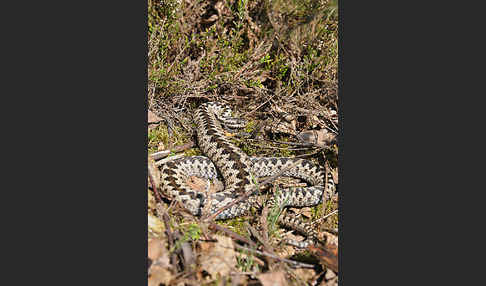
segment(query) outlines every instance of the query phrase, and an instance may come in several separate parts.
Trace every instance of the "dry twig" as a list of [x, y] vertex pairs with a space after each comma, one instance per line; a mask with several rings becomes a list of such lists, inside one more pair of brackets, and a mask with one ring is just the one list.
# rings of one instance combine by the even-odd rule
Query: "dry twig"
[[253, 247], [256, 247], [256, 244], [248, 239], [232, 231], [217, 224], [213, 222], [209, 222], [209, 228], [213, 230], [221, 231], [223, 232], [234, 239], [238, 241], [240, 241], [249, 245]]
[[295, 267], [308, 268], [314, 268], [314, 265], [301, 262], [287, 259], [279, 257], [279, 256], [271, 254], [266, 252], [250, 249], [242, 246], [236, 245], [235, 244], [236, 248], [247, 251], [255, 253], [261, 255], [273, 258], [279, 261], [285, 262], [290, 264]]

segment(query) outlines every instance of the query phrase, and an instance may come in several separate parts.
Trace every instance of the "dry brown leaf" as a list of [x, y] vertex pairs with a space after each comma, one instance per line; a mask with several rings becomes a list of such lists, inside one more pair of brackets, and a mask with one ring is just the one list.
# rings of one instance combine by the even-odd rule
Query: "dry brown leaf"
[[163, 142], [159, 142], [157, 147], [157, 151], [163, 151], [167, 149], [164, 143]]
[[331, 269], [327, 269], [325, 276], [325, 279], [328, 280], [332, 279], [332, 278], [336, 277], [336, 275]]
[[235, 274], [231, 276], [231, 285], [248, 285], [248, 279], [247, 275], [241, 275]]
[[[208, 182], [206, 179], [200, 178], [196, 176], [191, 176], [186, 180], [186, 184], [192, 189], [196, 191], [206, 193], [207, 189]], [[217, 180], [217, 179], [210, 183], [209, 188], [209, 192], [213, 193], [222, 191], [224, 188], [224, 186], [221, 181]]]
[[[200, 260], [201, 268], [210, 274], [214, 279], [218, 275], [223, 276], [227, 276], [232, 270], [236, 265], [237, 261], [232, 239], [228, 237], [220, 235], [214, 235], [214, 237], [217, 241], [216, 243], [212, 242], [201, 242], [201, 248], [207, 251], [201, 251]], [[203, 244], [210, 244], [209, 247]]]
[[158, 126], [158, 125], [162, 119], [153, 113], [152, 111], [148, 110], [148, 128], [149, 130], [154, 128]]
[[314, 130], [304, 131], [298, 134], [297, 137], [300, 141], [306, 143], [310, 143], [320, 147], [323, 147], [330, 146], [337, 136], [326, 129], [321, 129], [319, 130]]
[[277, 272], [270, 272], [258, 275], [257, 278], [259, 279], [263, 286], [287, 286], [288, 284], [285, 278], [285, 276], [284, 272], [280, 271], [275, 271]]
[[338, 246], [334, 244], [326, 243], [327, 244], [323, 247], [315, 245], [312, 245], [308, 246], [307, 250], [309, 250], [315, 257], [319, 259], [320, 264], [326, 267], [331, 269], [336, 272], [339, 272], [338, 267], [339, 267], [338, 260]]
[[293, 121], [295, 121], [295, 116], [291, 114], [287, 114], [283, 116], [283, 119], [288, 122], [291, 123]]
[[200, 250], [202, 253], [206, 253], [209, 252], [210, 249], [214, 247], [213, 243], [205, 242], [201, 242], [199, 243], [200, 249]]
[[338, 284], [338, 277], [331, 269], [327, 269], [327, 270], [324, 277], [325, 278], [320, 285], [327, 286], [337, 286]]
[[194, 176], [190, 176], [186, 181], [187, 186], [191, 189], [200, 192], [206, 192], [207, 184], [208, 183], [207, 180]]
[[285, 111], [277, 105], [273, 105], [271, 106], [273, 110], [279, 113], [285, 113]]
[[238, 89], [242, 94], [246, 95], [253, 94], [255, 92], [253, 88], [249, 88], [244, 86], [240, 86], [239, 88], [238, 86]]
[[338, 236], [331, 233], [327, 231], [324, 231], [323, 234], [326, 238], [326, 246], [333, 249], [337, 249], [338, 245]]
[[320, 146], [321, 147], [330, 146], [336, 137], [336, 135], [330, 132], [326, 129], [322, 129], [317, 132], [317, 140], [316, 145]]
[[[294, 246], [286, 244], [283, 245], [275, 251], [278, 256], [283, 257], [289, 257], [293, 256], [296, 252], [296, 248]], [[290, 237], [290, 235], [288, 236]], [[292, 238], [288, 238], [290, 239]]]
[[311, 120], [311, 126], [314, 128], [318, 126], [319, 126], [320, 121], [318, 117], [316, 115], [312, 115]]
[[[154, 181], [155, 186], [152, 186], [152, 188], [157, 187], [155, 188], [159, 188], [160, 184], [160, 179], [161, 177], [159, 169], [157, 168], [154, 160], [152, 157], [148, 156], [148, 172], [149, 176], [151, 176]], [[149, 182], [150, 184], [150, 180], [149, 178]]]
[[165, 228], [163, 222], [159, 219], [151, 214], [149, 212], [148, 214], [148, 230], [154, 234], [159, 235], [163, 232]]
[[[148, 254], [147, 256], [150, 262], [151, 260], [149, 271], [149, 282], [151, 276], [154, 284], [159, 281], [166, 282], [171, 279], [172, 276], [170, 272], [166, 272], [171, 266], [169, 256], [169, 252], [165, 244], [164, 239], [154, 238], [148, 240]], [[157, 283], [153, 285], [158, 285]]]
[[224, 190], [224, 186], [223, 182], [217, 179], [213, 180], [211, 186], [210, 185], [210, 190], [212, 193], [214, 189], [214, 192], [220, 192]]
[[298, 140], [304, 143], [308, 143], [315, 144], [317, 141], [317, 136], [316, 131], [303, 131], [296, 136]]
[[202, 21], [202, 23], [207, 24], [215, 22], [219, 17], [218, 14], [215, 14], [209, 17], [210, 18], [204, 19]]
[[224, 2], [222, 1], [218, 1], [214, 6], [215, 10], [217, 10], [219, 16], [221, 16], [223, 12], [223, 10], [225, 6], [224, 7]]
[[340, 285], [338, 283], [338, 277], [336, 277], [332, 279], [328, 281], [327, 281], [325, 285], [328, 286], [336, 286]]
[[148, 258], [149, 258], [153, 261], [160, 257], [163, 252], [163, 245], [161, 240], [157, 239], [150, 239], [148, 242]]
[[332, 177], [335, 184], [338, 184], [339, 180], [338, 171], [337, 167], [335, 170], [334, 168], [331, 172]]
[[291, 209], [294, 213], [302, 215], [306, 217], [307, 218], [311, 218], [312, 216], [312, 208], [310, 207], [304, 207], [300, 208], [289, 208], [290, 211]]
[[292, 120], [291, 123], [289, 123], [282, 121], [278, 121], [265, 126], [265, 130], [274, 133], [282, 133], [287, 134], [296, 135], [296, 120]]
[[[276, 249], [275, 250], [278, 256], [283, 257], [290, 257], [296, 254], [297, 252], [295, 247], [291, 245], [285, 243], [280, 247]], [[281, 234], [282, 240], [304, 241], [305, 237], [297, 233], [294, 233], [289, 231], [284, 233], [286, 234], [284, 235]]]
[[293, 134], [295, 134], [297, 122], [294, 118], [292, 121], [291, 119], [290, 125], [293, 132]]
[[170, 281], [174, 278], [171, 272], [165, 268], [157, 265], [153, 265], [151, 268], [150, 274], [148, 278], [148, 286], [159, 286], [160, 284], [169, 285]]
[[155, 210], [156, 206], [156, 203], [154, 197], [151, 192], [149, 188], [148, 191], [148, 210], [149, 212]]
[[153, 113], [152, 111], [148, 110], [148, 121], [149, 125], [151, 123], [157, 123], [161, 121], [162, 119]]
[[316, 272], [314, 269], [298, 268], [299, 269], [295, 269], [294, 272], [299, 278], [305, 281], [310, 281], [316, 276]]
[[262, 71], [260, 75], [256, 77], [255, 81], [256, 80], [260, 82], [260, 83], [264, 83], [269, 77], [270, 79], [270, 72], [268, 71]]

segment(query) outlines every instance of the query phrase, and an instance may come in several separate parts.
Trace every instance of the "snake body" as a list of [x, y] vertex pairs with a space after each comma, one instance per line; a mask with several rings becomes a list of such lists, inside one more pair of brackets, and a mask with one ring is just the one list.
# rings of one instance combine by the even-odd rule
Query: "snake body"
[[[201, 105], [194, 114], [194, 121], [196, 125], [197, 142], [200, 149], [208, 157], [200, 156], [186, 157], [166, 163], [162, 167], [162, 191], [182, 203], [192, 214], [197, 216], [202, 214], [202, 209], [210, 203], [210, 214], [214, 213], [219, 209], [231, 203], [240, 196], [255, 189], [256, 178], [272, 176], [286, 169], [281, 175], [299, 178], [304, 180], [312, 185], [308, 187], [296, 187], [282, 190], [271, 199], [271, 204], [278, 204], [281, 208], [289, 206], [300, 207], [317, 205], [321, 202], [324, 186], [325, 170], [308, 160], [296, 158], [278, 157], [250, 157], [230, 141], [226, 135], [224, 129], [242, 127], [242, 120], [231, 117], [231, 109], [223, 103], [209, 102]], [[186, 183], [190, 176], [195, 176], [210, 180], [216, 179], [218, 169], [224, 181], [225, 187], [223, 191], [214, 193], [208, 198], [204, 192], [191, 189]], [[253, 206], [257, 204], [256, 195], [252, 195], [247, 199], [233, 205], [217, 215], [215, 219], [228, 219], [244, 215]], [[314, 232], [306, 230], [310, 228], [295, 217], [288, 216], [279, 220], [282, 224], [313, 236]], [[328, 180], [332, 181], [332, 177], [328, 177]]]

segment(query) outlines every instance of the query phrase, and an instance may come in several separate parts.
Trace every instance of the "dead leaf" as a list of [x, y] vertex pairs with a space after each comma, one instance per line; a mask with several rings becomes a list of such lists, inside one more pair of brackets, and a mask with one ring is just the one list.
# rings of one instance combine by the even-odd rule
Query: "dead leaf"
[[294, 272], [299, 278], [305, 281], [312, 281], [312, 279], [316, 276], [316, 272], [314, 269], [298, 268], [299, 269], [295, 269]]
[[[196, 191], [204, 193], [207, 193], [207, 189], [208, 181], [205, 179], [195, 176], [191, 176], [186, 180], [186, 185], [187, 183], [188, 187]], [[219, 192], [223, 190], [224, 186], [221, 181], [217, 180], [215, 180], [209, 184], [209, 192], [212, 193]]]
[[275, 271], [277, 272], [270, 272], [258, 275], [257, 276], [258, 280], [259, 279], [263, 286], [287, 286], [288, 284], [285, 278], [285, 276], [284, 272], [280, 271]]
[[238, 90], [244, 95], [247, 95], [252, 94], [256, 91], [252, 88], [249, 88], [244, 86], [240, 86], [239, 88], [238, 86]]
[[291, 114], [287, 114], [283, 116], [283, 119], [288, 122], [291, 123], [293, 121], [295, 121], [295, 116]]
[[202, 23], [207, 24], [215, 22], [219, 17], [218, 14], [215, 14], [209, 17], [210, 18], [204, 19], [202, 21]]
[[277, 105], [272, 105], [272, 109], [277, 112], [280, 113], [285, 113], [285, 111]]
[[327, 231], [324, 231], [323, 234], [326, 238], [326, 247], [328, 247], [330, 249], [335, 249], [336, 252], [335, 253], [337, 256], [338, 241], [339, 243], [338, 236], [331, 233]]
[[[275, 251], [278, 256], [283, 257], [290, 257], [296, 254], [296, 249], [294, 246], [287, 244], [283, 244], [280, 248]], [[287, 236], [290, 237], [291, 235], [291, 234]]]
[[[207, 250], [201, 252], [200, 261], [201, 268], [210, 274], [214, 278], [216, 278], [218, 273], [221, 277], [230, 275], [229, 274], [236, 265], [237, 261], [232, 239], [228, 237], [220, 235], [214, 235], [214, 237], [217, 241], [216, 243], [212, 242], [201, 242], [201, 249]], [[204, 244], [210, 244], [209, 247]]]
[[149, 130], [154, 128], [158, 126], [158, 124], [163, 120], [152, 112], [153, 111], [148, 110], [148, 128]]
[[325, 278], [327, 280], [329, 280], [337, 276], [336, 275], [331, 269], [329, 269], [326, 271]]
[[208, 183], [207, 180], [194, 176], [190, 176], [186, 181], [187, 186], [191, 189], [200, 192], [205, 193], [207, 188]]
[[210, 243], [202, 242], [199, 244], [200, 248], [200, 249], [202, 253], [206, 253], [210, 251], [209, 250], [213, 247], [214, 247], [213, 243]]
[[160, 284], [169, 285], [170, 281], [174, 278], [171, 272], [165, 268], [160, 266], [154, 265], [151, 268], [150, 274], [148, 278], [148, 286], [159, 286]]
[[148, 258], [149, 258], [154, 261], [155, 260], [162, 254], [163, 248], [162, 241], [158, 239], [152, 239], [148, 241]]
[[218, 1], [214, 6], [215, 10], [217, 10], [219, 16], [221, 16], [223, 11], [224, 6], [224, 2], [222, 1]]
[[151, 191], [148, 188], [148, 210], [149, 212], [155, 210], [156, 206], [156, 204], [154, 196], [153, 196]]
[[[298, 251], [295, 247], [289, 244], [285, 243], [279, 248], [274, 251], [281, 257], [289, 257], [295, 255]], [[294, 241], [300, 242], [305, 240], [305, 237], [294, 231], [295, 232], [285, 231], [281, 230], [285, 233], [285, 235], [281, 235], [283, 241], [289, 240]]]
[[325, 243], [327, 244], [323, 247], [311, 245], [306, 248], [317, 258], [318, 258], [320, 263], [324, 266], [331, 269], [336, 272], [339, 272], [338, 267], [338, 249], [337, 245], [331, 244], [329, 244]]
[[311, 126], [314, 128], [318, 126], [319, 126], [320, 121], [318, 117], [316, 115], [312, 115], [311, 120]]
[[300, 133], [296, 136], [301, 142], [314, 144], [315, 145], [319, 147], [324, 147], [332, 145], [333, 141], [335, 141], [336, 137], [336, 135], [330, 132], [326, 129], [321, 129], [319, 130], [314, 130], [304, 131]]
[[331, 286], [337, 286], [338, 284], [338, 277], [331, 269], [327, 269], [327, 270], [324, 277], [325, 278], [320, 285]]
[[[157, 168], [154, 160], [152, 157], [148, 156], [148, 173], [149, 175], [154, 181], [155, 186], [152, 186], [152, 189], [159, 188], [161, 180], [161, 177], [159, 169]], [[149, 182], [150, 184], [150, 180], [149, 178]]]
[[157, 235], [159, 235], [165, 230], [163, 222], [161, 221], [156, 217], [149, 213], [148, 214], [148, 228], [149, 232], [151, 232]]
[[268, 71], [262, 71], [260, 75], [256, 77], [255, 81], [256, 80], [260, 82], [260, 83], [264, 83], [266, 80], [270, 78], [270, 72]]
[[241, 275], [235, 274], [231, 276], [231, 285], [248, 285], [248, 279], [247, 275]]
[[308, 218], [311, 218], [312, 216], [312, 208], [310, 207], [303, 207], [301, 208], [289, 208], [290, 211], [291, 209], [294, 213], [302, 215]]
[[332, 177], [335, 184], [338, 184], [339, 180], [338, 173], [338, 169], [336, 168], [335, 170], [334, 168], [331, 172]]
[[277, 133], [284, 133], [294, 135], [296, 135], [296, 120], [293, 120], [289, 123], [282, 121], [277, 121], [265, 126], [265, 130], [268, 132]]
[[148, 110], [148, 121], [149, 125], [151, 123], [159, 123], [162, 119], [153, 113], [152, 111]]
[[163, 142], [159, 142], [158, 146], [157, 147], [157, 151], [163, 151], [167, 149], [164, 143]]
[[214, 193], [223, 191], [224, 190], [224, 186], [223, 182], [217, 179], [214, 179], [210, 187], [210, 192], [211, 190], [212, 194], [214, 189]]

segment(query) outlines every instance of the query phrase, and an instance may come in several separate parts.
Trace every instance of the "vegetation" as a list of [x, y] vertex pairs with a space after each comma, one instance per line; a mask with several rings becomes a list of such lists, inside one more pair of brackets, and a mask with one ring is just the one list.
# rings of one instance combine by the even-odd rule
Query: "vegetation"
[[[335, 138], [339, 131], [337, 122], [338, 104], [338, 19], [337, 0], [214, 0], [210, 1], [168, 0], [148, 0], [148, 85], [147, 98], [149, 110], [161, 118], [160, 124], [148, 131], [148, 148], [149, 154], [194, 141], [194, 127], [191, 116], [201, 103], [209, 101], [222, 101], [232, 106], [235, 115], [247, 121], [246, 127], [231, 140], [250, 156], [305, 156], [337, 173], [338, 141], [310, 142], [299, 140], [299, 135], [308, 132], [327, 130]], [[236, 255], [234, 269], [226, 275], [213, 275], [201, 260], [210, 251], [205, 248], [206, 242], [216, 232], [206, 222], [183, 213], [178, 206], [172, 203], [168, 211], [170, 215], [169, 225], [174, 237], [168, 237], [166, 232], [151, 231], [149, 239], [157, 239], [166, 249], [168, 258], [160, 254], [149, 271], [149, 285], [175, 285], [182, 282], [188, 285], [211, 285], [240, 279], [236, 286], [258, 281], [265, 286], [265, 278], [261, 274], [274, 274], [281, 270], [291, 285], [304, 285], [318, 279], [333, 286], [337, 279], [323, 279], [328, 268], [322, 263], [314, 269], [309, 269], [309, 278], [302, 278], [304, 274], [288, 267], [288, 263], [256, 254], [255, 249], [279, 256], [290, 249], [280, 242], [285, 235], [275, 224], [277, 210], [270, 210], [266, 237], [268, 245], [263, 247], [260, 241], [249, 234], [247, 222], [259, 231], [263, 229], [258, 211], [247, 217], [215, 222], [220, 226], [228, 229], [256, 243], [251, 250], [236, 249], [231, 255]], [[337, 229], [338, 215], [330, 215], [337, 210], [337, 198], [303, 212], [309, 219], [316, 220], [328, 215], [319, 226], [320, 229]], [[170, 202], [157, 200], [157, 205], [150, 204], [149, 212], [164, 222], [159, 210], [168, 208]], [[195, 254], [194, 269], [185, 264], [189, 259], [182, 251], [187, 243]], [[200, 149], [196, 145], [184, 151], [186, 156], [201, 155]], [[275, 188], [288, 182], [276, 181]], [[170, 262], [163, 267], [162, 256]], [[296, 253], [293, 249], [287, 259]], [[310, 256], [304, 255], [303, 261]]]

